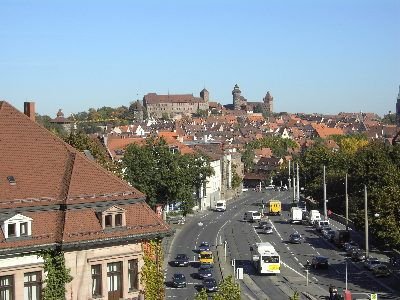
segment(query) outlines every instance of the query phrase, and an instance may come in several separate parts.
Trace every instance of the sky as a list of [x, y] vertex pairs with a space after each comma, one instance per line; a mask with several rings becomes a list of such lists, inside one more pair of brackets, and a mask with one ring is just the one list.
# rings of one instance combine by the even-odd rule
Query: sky
[[335, 114], [341, 112], [375, 112], [382, 116], [390, 111], [394, 112], [400, 83], [400, 0], [268, 0], [252, 1], [194, 0], [188, 1], [166, 0], [115, 0], [111, 1], [95, 0], [0, 0], [0, 97], [22, 111], [24, 101], [35, 101], [37, 113], [54, 117], [61, 107], [66, 116], [92, 108], [125, 106], [151, 92], [162, 94], [193, 94], [197, 96], [204, 87], [209, 91], [211, 100], [226, 104], [232, 103], [232, 89], [237, 83], [247, 101], [261, 101], [268, 90], [274, 98], [274, 111]]

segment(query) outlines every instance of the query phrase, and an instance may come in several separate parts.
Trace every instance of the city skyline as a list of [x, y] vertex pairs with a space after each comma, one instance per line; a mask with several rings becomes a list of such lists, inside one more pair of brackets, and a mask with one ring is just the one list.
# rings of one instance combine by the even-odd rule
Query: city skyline
[[125, 106], [148, 93], [167, 94], [193, 94], [197, 96], [204, 87], [210, 92], [210, 101], [217, 101], [223, 104], [232, 104], [232, 88], [238, 83], [244, 97], [251, 101], [261, 101], [268, 90], [274, 98], [274, 111], [335, 114], [341, 112], [374, 112], [382, 116], [390, 111], [394, 112], [400, 83], [400, 22], [399, 18], [400, 2], [394, 0], [376, 1], [336, 1], [332, 2], [294, 1], [254, 1], [247, 3], [236, 1], [169, 2], [155, 1], [138, 2], [120, 1], [111, 4], [105, 1], [68, 2], [38, 1], [3, 1], [0, 5], [0, 39], [3, 45], [0, 49], [0, 98], [21, 109], [24, 101], [36, 101], [38, 113], [54, 116], [61, 107], [66, 116], [92, 108]]

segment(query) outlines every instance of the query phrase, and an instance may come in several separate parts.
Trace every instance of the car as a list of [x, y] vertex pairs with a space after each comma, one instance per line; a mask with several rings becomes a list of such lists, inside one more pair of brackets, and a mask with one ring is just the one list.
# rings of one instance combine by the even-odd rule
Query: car
[[271, 190], [275, 188], [275, 185], [271, 185], [273, 184], [266, 186], [265, 189], [267, 190]]
[[324, 232], [323, 234], [325, 238], [329, 241], [333, 241], [333, 239], [335, 235], [335, 230], [331, 230], [333, 229], [325, 231]]
[[201, 242], [201, 243], [198, 248], [199, 252], [206, 251], [210, 251], [210, 246], [208, 242]]
[[312, 259], [311, 263], [311, 267], [315, 269], [322, 268], [327, 268], [329, 267], [328, 258], [323, 256], [314, 256]]
[[368, 269], [368, 270], [372, 270], [373, 267], [377, 265], [381, 264], [381, 263], [378, 258], [368, 257], [370, 258], [365, 259], [364, 263], [364, 267]]
[[213, 265], [209, 264], [202, 264], [199, 266], [198, 273], [198, 277], [201, 279], [207, 278], [211, 278], [213, 275]]
[[372, 267], [372, 272], [374, 276], [379, 277], [384, 277], [392, 275], [390, 269], [385, 265], [383, 264], [379, 264]]
[[208, 292], [214, 292], [218, 291], [218, 286], [217, 281], [213, 278], [207, 278], [203, 279], [203, 286], [207, 293]]
[[297, 244], [301, 243], [302, 238], [301, 237], [299, 233], [295, 232], [296, 233], [292, 233], [289, 237], [289, 242], [292, 243], [297, 243]]
[[343, 248], [346, 253], [349, 249], [350, 249], [354, 247], [359, 247], [357, 243], [353, 241], [349, 241], [349, 242], [344, 243]]
[[363, 250], [359, 249], [356, 249], [356, 251], [353, 251], [351, 255], [351, 259], [354, 261], [364, 261], [366, 258], [366, 254]]
[[265, 220], [263, 220], [259, 222], [257, 226], [258, 229], [264, 229], [264, 227], [270, 224], [269, 221]]
[[356, 244], [351, 244], [347, 245], [345, 249], [346, 255], [347, 256], [351, 256], [353, 252], [359, 249], [360, 249], [358, 245], [359, 244], [354, 243]]
[[289, 189], [288, 188], [287, 185], [283, 185], [285, 186], [281, 186], [280, 190], [281, 188], [281, 191], [285, 191]]
[[189, 264], [189, 257], [185, 254], [177, 254], [173, 262], [174, 266], [180, 266], [187, 267]]
[[242, 192], [247, 192], [249, 189], [247, 187], [243, 187], [242, 190]]
[[321, 228], [321, 233], [326, 239], [326, 235], [329, 230], [332, 230], [332, 228], [328, 226], [325, 226]]
[[172, 285], [177, 288], [182, 288], [186, 287], [187, 283], [186, 282], [186, 278], [184, 274], [179, 273], [175, 273], [173, 276], [172, 281]]
[[272, 234], [273, 232], [273, 228], [271, 224], [267, 224], [263, 229], [263, 233], [268, 234]]

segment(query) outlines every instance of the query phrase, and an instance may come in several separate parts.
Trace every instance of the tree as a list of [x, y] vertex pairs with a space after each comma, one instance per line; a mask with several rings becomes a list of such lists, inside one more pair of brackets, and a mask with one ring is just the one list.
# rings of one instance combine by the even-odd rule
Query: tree
[[120, 177], [122, 176], [122, 170], [120, 165], [118, 162], [114, 162], [109, 158], [107, 153], [105, 149], [101, 147], [98, 143], [89, 137], [89, 136], [82, 132], [72, 132], [64, 138], [64, 141], [72, 146], [78, 150], [82, 152], [85, 150], [89, 150], [92, 155], [99, 164], [109, 171]]
[[199, 291], [201, 292], [196, 293], [195, 298], [195, 300], [208, 300], [208, 295], [205, 289], [203, 288]]
[[241, 298], [240, 285], [234, 281], [232, 276], [230, 275], [222, 280], [219, 284], [218, 287], [218, 291], [214, 296], [213, 300], [240, 300]]
[[168, 203], [179, 203], [182, 205], [181, 209], [186, 213], [190, 212], [194, 205], [193, 192], [201, 186], [205, 181], [207, 177], [212, 175], [213, 171], [207, 158], [199, 155], [191, 155], [187, 154], [183, 155], [178, 152], [172, 152], [163, 138], [148, 138], [144, 146], [133, 144], [127, 147], [123, 160], [123, 165], [125, 169], [125, 179], [137, 188], [146, 194], [148, 203], [153, 206], [157, 203], [167, 204]]
[[300, 300], [300, 296], [298, 292], [296, 291], [295, 290], [293, 296], [289, 297], [289, 300]]

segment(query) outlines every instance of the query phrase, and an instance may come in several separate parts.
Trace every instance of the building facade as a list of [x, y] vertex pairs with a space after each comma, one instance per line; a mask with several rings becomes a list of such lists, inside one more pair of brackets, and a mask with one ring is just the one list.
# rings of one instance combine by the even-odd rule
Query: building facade
[[44, 272], [44, 260], [41, 250], [55, 251], [64, 257], [66, 268], [70, 270], [72, 281], [65, 285], [66, 290], [65, 299], [70, 300], [93, 299], [110, 300], [119, 299], [138, 299], [140, 292], [147, 288], [140, 282], [140, 272], [144, 262], [143, 246], [150, 240], [172, 234], [170, 229], [145, 202], [145, 195], [103, 168], [35, 122], [33, 106], [25, 105], [27, 117], [5, 101], [0, 101], [0, 185], [0, 288], [2, 299], [16, 299], [37, 300], [42, 299], [43, 282], [49, 275]]
[[209, 107], [209, 92], [204, 88], [200, 93], [200, 97], [196, 97], [191, 94], [178, 94], [158, 95], [155, 93], [149, 93], [143, 97], [143, 104], [147, 111], [148, 117], [161, 118], [167, 116], [168, 118], [172, 118], [178, 115], [189, 115], [199, 112], [197, 110], [208, 111]]

